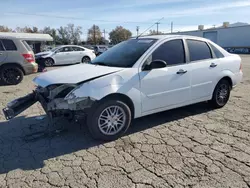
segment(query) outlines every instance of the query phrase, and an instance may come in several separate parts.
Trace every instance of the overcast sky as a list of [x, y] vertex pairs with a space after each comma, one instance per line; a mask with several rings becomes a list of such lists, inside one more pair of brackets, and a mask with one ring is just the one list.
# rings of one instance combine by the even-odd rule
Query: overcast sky
[[[13, 28], [27, 26], [36, 26], [39, 28], [43, 28], [44, 26], [57, 27], [71, 23], [81, 26], [83, 29], [83, 37], [85, 38], [88, 28], [94, 24], [99, 25], [102, 30], [104, 29], [108, 32], [112, 30], [115, 26], [120, 25], [131, 30], [135, 35], [136, 31], [136, 26], [140, 26], [140, 33], [158, 20], [164, 17], [164, 19], [160, 21], [159, 30], [165, 32], [169, 32], [171, 20], [174, 24], [174, 31], [192, 30], [197, 29], [197, 25], [202, 24], [208, 27], [215, 25], [219, 26], [225, 21], [232, 23], [239, 21], [242, 22], [250, 22], [250, 0], [105, 0], [32, 0], [1, 0], [0, 5], [1, 9], [0, 14], [0, 25], [5, 25]], [[156, 26], [152, 28], [156, 30]]]

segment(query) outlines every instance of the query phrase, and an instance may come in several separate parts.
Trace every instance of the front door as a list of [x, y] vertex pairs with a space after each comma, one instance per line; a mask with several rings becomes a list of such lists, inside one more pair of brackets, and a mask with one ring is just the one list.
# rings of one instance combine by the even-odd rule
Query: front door
[[192, 70], [191, 87], [192, 85], [191, 94], [191, 100], [195, 101], [199, 100], [208, 99], [210, 98], [213, 92], [213, 90], [217, 77], [218, 70], [219, 64], [218, 59], [213, 59], [212, 51], [211, 50], [208, 45], [205, 41], [193, 40], [190, 39], [186, 40], [190, 55], [190, 65], [192, 66]]
[[155, 111], [159, 111], [176, 106], [181, 106], [181, 104], [188, 103], [190, 100], [190, 89], [191, 69], [189, 65], [190, 64], [186, 64], [186, 59], [184, 47], [182, 39], [168, 41], [160, 45], [147, 59], [147, 63], [156, 60], [162, 60], [167, 63], [167, 67], [163, 68], [155, 69], [148, 71], [143, 71], [139, 72], [141, 85], [142, 107], [142, 113], [146, 114]]

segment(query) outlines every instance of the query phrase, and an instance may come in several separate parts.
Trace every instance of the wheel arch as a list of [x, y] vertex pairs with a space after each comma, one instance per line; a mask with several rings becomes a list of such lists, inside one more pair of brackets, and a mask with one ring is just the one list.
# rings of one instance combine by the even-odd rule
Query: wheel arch
[[216, 85], [222, 80], [227, 80], [229, 83], [232, 90], [233, 85], [233, 82], [231, 77], [229, 76], [225, 76], [223, 77], [218, 81]]
[[111, 99], [118, 99], [125, 103], [126, 104], [127, 104], [131, 111], [132, 116], [132, 120], [134, 118], [135, 114], [135, 107], [133, 101], [132, 102], [131, 98], [124, 94], [120, 93], [111, 93], [113, 94], [109, 94], [100, 100], [100, 102], [103, 101]]
[[86, 55], [82, 56], [81, 61], [82, 63], [83, 58], [87, 57], [87, 59], [88, 57], [91, 62], [91, 59], [89, 55], [85, 54]]
[[11, 63], [5, 63], [1, 65], [0, 64], [0, 69], [1, 69], [6, 66], [15, 66], [21, 69], [24, 75], [26, 75], [26, 73], [22, 66], [18, 63], [13, 63], [15, 62]]
[[52, 60], [54, 63], [55, 66], [56, 62], [54, 58], [50, 56], [46, 57], [44, 57], [44, 60], [48, 59], [52, 59]]

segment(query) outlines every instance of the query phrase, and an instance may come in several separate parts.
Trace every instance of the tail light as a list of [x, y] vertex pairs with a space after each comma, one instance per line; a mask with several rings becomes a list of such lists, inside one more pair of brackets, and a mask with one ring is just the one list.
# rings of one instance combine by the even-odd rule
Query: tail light
[[28, 63], [36, 62], [35, 61], [33, 54], [22, 54], [22, 55]]

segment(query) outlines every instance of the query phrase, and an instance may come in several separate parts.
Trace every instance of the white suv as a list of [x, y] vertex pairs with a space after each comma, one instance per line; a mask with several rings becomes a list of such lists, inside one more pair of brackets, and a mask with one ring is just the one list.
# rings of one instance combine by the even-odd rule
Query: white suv
[[206, 39], [188, 36], [168, 35], [162, 36], [152, 36], [135, 38], [122, 42], [96, 58], [89, 64], [81, 64], [51, 71], [42, 74], [34, 79], [38, 87], [36, 91], [25, 97], [14, 101], [8, 104], [4, 111], [6, 119], [10, 119], [37, 101], [41, 103], [50, 118], [62, 117], [69, 117], [75, 119], [81, 119], [78, 117], [86, 117], [89, 130], [95, 138], [109, 140], [115, 139], [122, 135], [129, 127], [133, 119], [155, 113], [187, 105], [204, 101], [209, 101], [216, 107], [223, 107], [229, 99], [231, 89], [242, 80], [241, 60], [240, 57], [229, 53], [214, 43]]
[[62, 46], [56, 47], [48, 51], [35, 54], [36, 61], [39, 63], [40, 61], [44, 61], [44, 64], [47, 66], [59, 65], [68, 64], [83, 63], [87, 63], [94, 59], [96, 56], [94, 51], [80, 46], [72, 45], [66, 45]]

